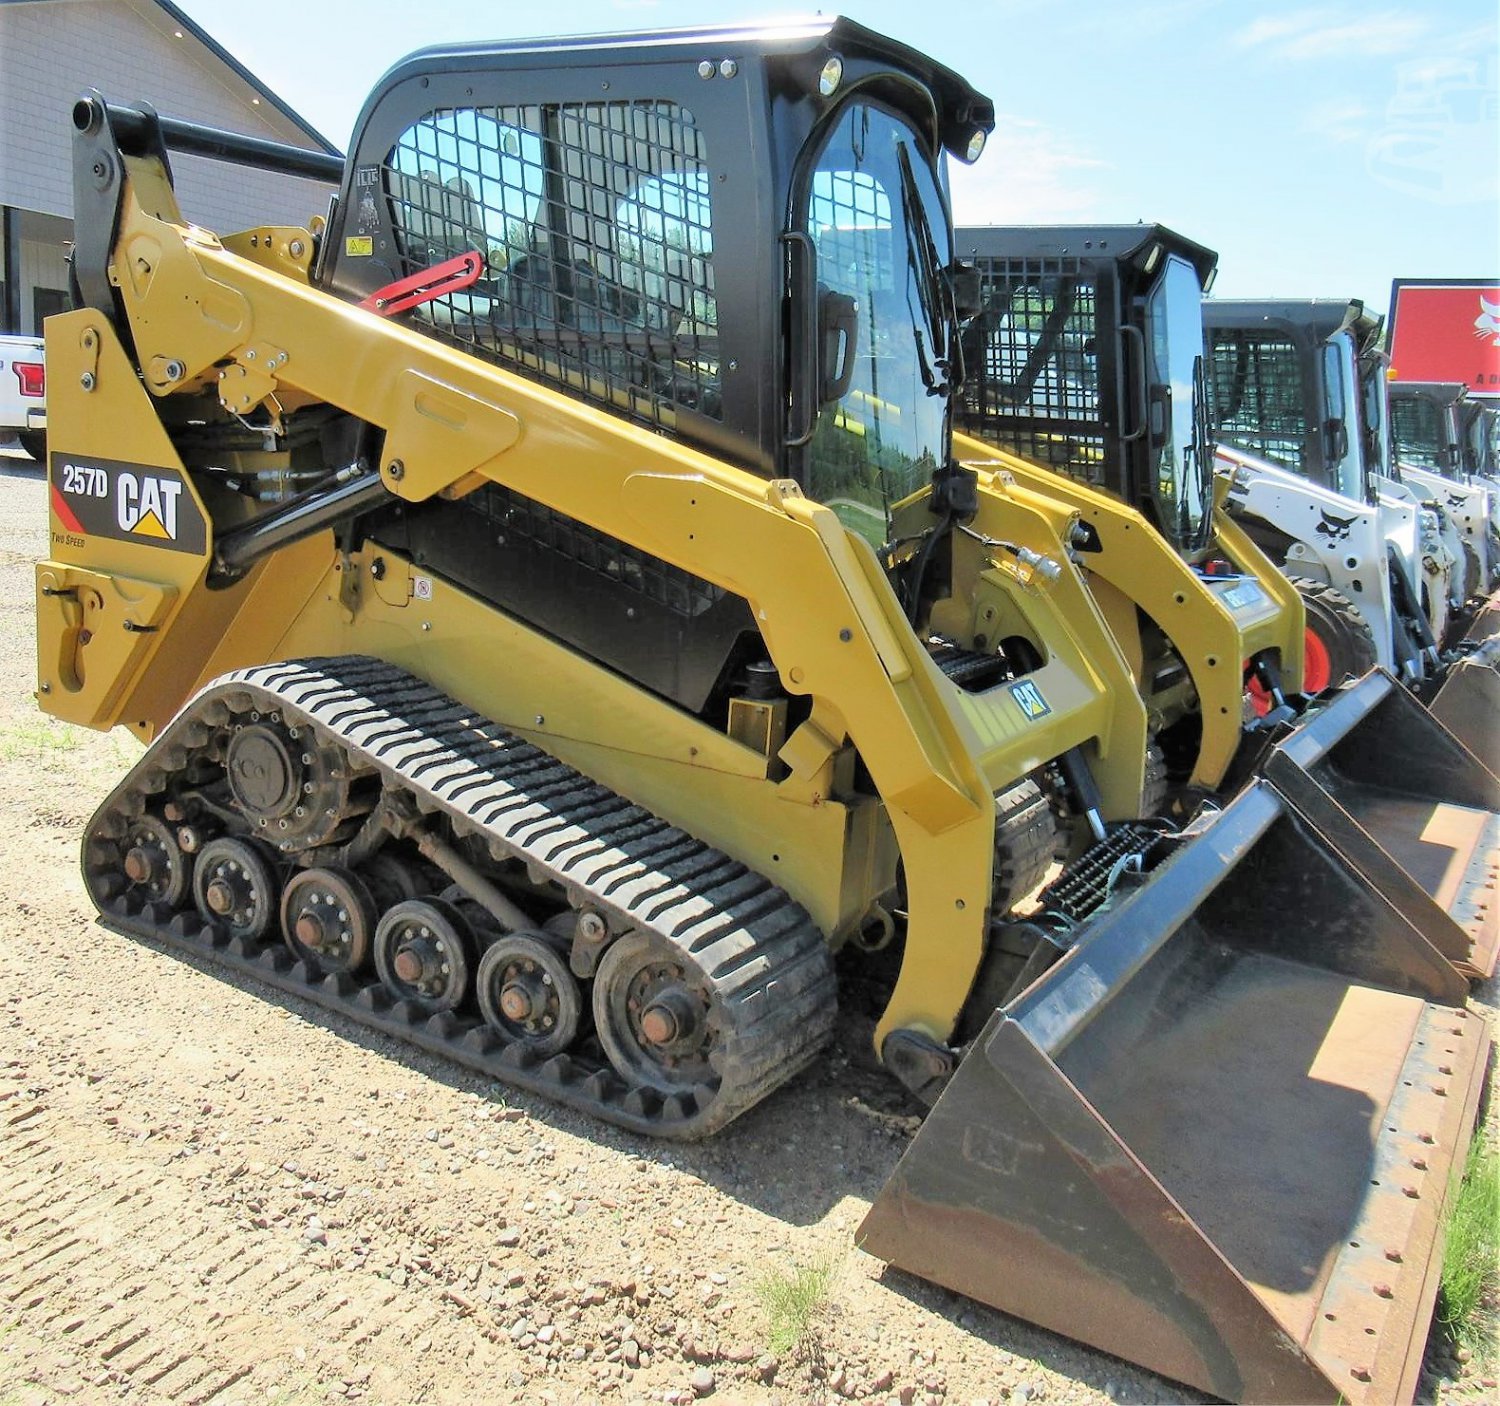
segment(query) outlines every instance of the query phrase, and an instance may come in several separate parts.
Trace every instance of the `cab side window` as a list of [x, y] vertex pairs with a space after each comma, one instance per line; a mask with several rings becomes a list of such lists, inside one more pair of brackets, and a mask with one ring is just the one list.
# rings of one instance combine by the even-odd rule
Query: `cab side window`
[[668, 101], [646, 101], [443, 109], [427, 114], [403, 133], [385, 161], [384, 186], [404, 274], [412, 274], [471, 250], [481, 254], [485, 270], [477, 284], [420, 305], [412, 314], [428, 330], [465, 348], [655, 427], [670, 428], [683, 410], [721, 420], [710, 181], [702, 136], [689, 111]]

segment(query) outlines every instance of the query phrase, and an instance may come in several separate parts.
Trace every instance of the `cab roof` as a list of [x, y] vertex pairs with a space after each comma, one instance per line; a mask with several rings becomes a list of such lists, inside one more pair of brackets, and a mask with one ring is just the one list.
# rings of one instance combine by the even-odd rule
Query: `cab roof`
[[916, 49], [842, 16], [820, 16], [767, 22], [677, 28], [629, 33], [546, 37], [436, 45], [417, 50], [394, 65], [373, 88], [356, 130], [383, 94], [397, 83], [424, 76], [482, 69], [531, 71], [548, 68], [628, 66], [667, 61], [723, 60], [820, 58], [825, 54], [862, 57], [916, 77], [931, 92], [939, 114], [941, 144], [961, 156], [975, 130], [994, 130], [994, 104], [954, 71]]
[[1217, 265], [1217, 253], [1160, 223], [1141, 222], [1133, 224], [1064, 225], [986, 225], [957, 227], [954, 233], [955, 251], [962, 257], [1070, 258], [1123, 262], [1138, 258], [1153, 242], [1161, 244], [1166, 252], [1179, 254], [1193, 265], [1205, 284]]
[[1377, 344], [1384, 317], [1370, 312], [1360, 299], [1319, 298], [1311, 299], [1269, 298], [1255, 299], [1233, 298], [1209, 298], [1204, 301], [1204, 320], [1211, 327], [1246, 328], [1269, 324], [1298, 333], [1315, 342], [1325, 342], [1347, 326], [1353, 333], [1360, 350], [1365, 352]]

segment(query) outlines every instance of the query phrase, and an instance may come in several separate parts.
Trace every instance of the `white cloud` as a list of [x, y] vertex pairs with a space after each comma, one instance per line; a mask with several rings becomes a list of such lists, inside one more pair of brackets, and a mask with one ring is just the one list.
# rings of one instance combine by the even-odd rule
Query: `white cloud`
[[1371, 115], [1370, 109], [1357, 101], [1333, 98], [1316, 104], [1304, 115], [1303, 129], [1338, 144], [1343, 144], [1361, 140], [1365, 137]]
[[1323, 8], [1294, 14], [1262, 16], [1233, 36], [1237, 47], [1263, 50], [1269, 55], [1285, 61], [1303, 61], [1381, 57], [1402, 53], [1431, 32], [1430, 21], [1422, 15], [1391, 10], [1367, 14]]
[[1233, 35], [1233, 41], [1237, 46], [1247, 48], [1273, 43], [1303, 32], [1317, 25], [1329, 12], [1325, 10], [1310, 10], [1299, 13], [1276, 16], [1263, 16]]
[[996, 126], [979, 161], [973, 166], [949, 162], [955, 223], [966, 224], [995, 223], [1049, 223], [1086, 218], [1097, 214], [1097, 200], [1090, 173], [1104, 169], [1105, 163], [1072, 148], [1067, 141], [1034, 120], [997, 113]]

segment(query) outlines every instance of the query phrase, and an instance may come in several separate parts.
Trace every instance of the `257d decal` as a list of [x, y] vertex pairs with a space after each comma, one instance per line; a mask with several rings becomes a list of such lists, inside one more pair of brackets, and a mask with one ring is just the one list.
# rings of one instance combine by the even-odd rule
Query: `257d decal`
[[197, 554], [205, 552], [207, 538], [205, 521], [179, 473], [172, 469], [52, 454], [50, 468], [52, 512], [56, 523], [65, 533], [95, 536]]

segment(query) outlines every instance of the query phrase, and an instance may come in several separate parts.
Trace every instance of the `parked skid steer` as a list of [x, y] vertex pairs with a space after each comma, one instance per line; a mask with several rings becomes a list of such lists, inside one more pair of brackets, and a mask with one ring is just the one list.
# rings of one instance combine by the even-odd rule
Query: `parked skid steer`
[[[131, 730], [151, 745], [88, 823], [81, 863], [102, 922], [300, 997], [471, 1069], [643, 1134], [690, 1139], [716, 1131], [816, 1059], [836, 1016], [832, 955], [897, 944], [874, 1036], [880, 1059], [933, 1109], [862, 1232], [872, 1252], [1223, 1396], [1246, 1400], [1409, 1399], [1435, 1291], [1441, 1218], [1473, 1120], [1489, 1040], [1414, 891], [1391, 898], [1362, 875], [1356, 811], [1386, 803], [1378, 764], [1427, 794], [1487, 813], [1500, 787], [1387, 676], [1376, 673], [1274, 749], [1247, 791], [1183, 825], [1142, 820], [1149, 718], [1126, 658], [1068, 556], [1082, 515], [950, 454], [959, 321], [973, 278], [953, 260], [942, 158], [976, 158], [993, 120], [989, 101], [924, 55], [842, 19], [426, 50], [396, 66], [371, 95], [343, 165], [84, 96], [75, 106], [75, 310], [49, 320], [51, 556], [36, 569], [40, 704], [59, 718]], [[187, 223], [173, 195], [168, 147], [325, 176], [339, 185], [328, 222], [219, 236]], [[1046, 785], [1060, 787], [1103, 835], [1032, 899], [1057, 840]]]
[[1222, 788], [1246, 742], [1246, 681], [1254, 683], [1282, 721], [1293, 716], [1285, 696], [1302, 691], [1303, 608], [1295, 588], [1216, 505], [1207, 409], [1203, 399], [1202, 287], [1212, 276], [1217, 256], [1161, 225], [1127, 226], [987, 226], [956, 229], [955, 245], [979, 272], [981, 308], [965, 327], [966, 380], [958, 409], [957, 455], [966, 462], [990, 462], [1035, 491], [1061, 500], [1080, 514], [1084, 530], [1074, 546], [1090, 587], [1127, 654], [1176, 779], [1208, 792]]
[[[1290, 714], [1279, 685], [1319, 692], [1377, 661], [1362, 656], [1335, 670], [1322, 632], [1325, 595], [1311, 579], [1283, 574], [1257, 540], [1290, 566], [1294, 552], [1252, 516], [1244, 520], [1226, 511], [1232, 481], [1215, 476], [1206, 402], [1203, 294], [1217, 256], [1159, 224], [1118, 226], [967, 227], [955, 234], [960, 251], [976, 263], [981, 308], [965, 327], [966, 378], [957, 413], [968, 434], [955, 435], [956, 450], [1076, 509], [1086, 530], [1075, 543], [1075, 558], [1129, 660], [1158, 737], [1191, 785], [1220, 790], [1257, 751], [1255, 729]], [[1347, 855], [1396, 901], [1395, 886], [1424, 888], [1427, 937], [1466, 972], [1488, 974], [1494, 967], [1500, 924], [1487, 901], [1500, 819], [1465, 802], [1466, 791], [1424, 792], [1396, 772], [1384, 784], [1410, 804], [1359, 811], [1362, 855]], [[1454, 850], [1436, 867], [1424, 860], [1434, 801], [1441, 799]], [[1271, 716], [1246, 726], [1243, 696], [1247, 680]], [[1334, 805], [1339, 778], [1308, 776]], [[1303, 622], [1312, 679], [1304, 681]], [[1476, 728], [1475, 750], [1489, 747]]]
[[1500, 510], [1495, 488], [1475, 468], [1476, 450], [1473, 409], [1462, 383], [1391, 382], [1389, 386], [1393, 452], [1404, 481], [1420, 485], [1444, 505], [1461, 537], [1465, 559], [1463, 583], [1468, 611], [1460, 624], [1467, 627], [1500, 582], [1500, 554], [1497, 550], [1496, 525]]

